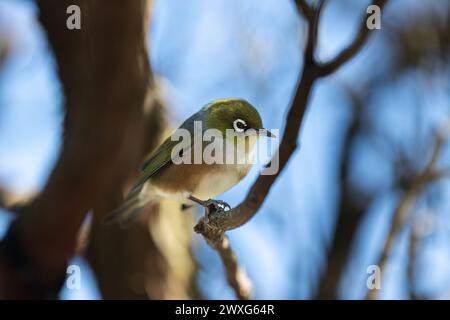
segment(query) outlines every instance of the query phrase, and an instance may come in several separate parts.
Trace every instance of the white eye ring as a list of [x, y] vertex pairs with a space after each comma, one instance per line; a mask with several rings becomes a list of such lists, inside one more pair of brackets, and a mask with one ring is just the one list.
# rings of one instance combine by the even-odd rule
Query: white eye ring
[[233, 123], [233, 127], [236, 132], [244, 132], [245, 128], [247, 125], [245, 121], [241, 119], [235, 119]]

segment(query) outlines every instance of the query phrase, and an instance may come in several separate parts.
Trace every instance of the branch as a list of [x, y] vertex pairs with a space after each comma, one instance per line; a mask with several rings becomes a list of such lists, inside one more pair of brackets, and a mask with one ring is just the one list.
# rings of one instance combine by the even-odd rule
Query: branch
[[[329, 75], [333, 73], [340, 67], [354, 57], [361, 49], [367, 41], [371, 30], [368, 29], [366, 25], [366, 19], [363, 19], [360, 25], [359, 31], [356, 37], [350, 45], [343, 50], [332, 60], [326, 63], [321, 65], [320, 70], [321, 76], [325, 76]], [[376, 5], [382, 10], [384, 6], [388, 0], [373, 0], [372, 5]]]
[[409, 298], [412, 300], [419, 300], [420, 298], [416, 292], [415, 283], [415, 275], [417, 260], [418, 253], [421, 241], [423, 236], [422, 232], [418, 232], [417, 221], [413, 221], [409, 239], [408, 257], [407, 266], [407, 274], [409, 285]]
[[7, 210], [11, 213], [16, 214], [20, 214], [30, 201], [31, 202], [38, 195], [34, 192], [20, 193], [15, 193], [9, 190], [5, 186], [0, 185], [0, 208]]
[[297, 0], [297, 5], [298, 9], [302, 15], [305, 19], [308, 25], [308, 32], [305, 50], [305, 64], [312, 65], [316, 66], [316, 62], [314, 57], [314, 53], [317, 47], [318, 33], [319, 22], [322, 11], [325, 4], [327, 0], [319, 0], [315, 7], [311, 7], [303, 0]]
[[[393, 214], [393, 221], [383, 248], [381, 256], [377, 264], [382, 273], [385, 269], [386, 264], [392, 252], [396, 238], [401, 231], [407, 219], [409, 214], [422, 193], [429, 184], [445, 177], [448, 172], [448, 168], [443, 170], [436, 168], [445, 140], [444, 130], [437, 135], [434, 149], [430, 159], [425, 168], [413, 181], [400, 200]], [[366, 299], [373, 300], [377, 299], [379, 291], [380, 290], [374, 289], [367, 291]]]
[[230, 242], [227, 236], [224, 235], [224, 231], [209, 224], [208, 224], [203, 217], [194, 228], [195, 231], [203, 235], [209, 245], [218, 252], [225, 269], [226, 275], [228, 282], [234, 291], [238, 299], [243, 300], [247, 300], [251, 298], [251, 283], [244, 270], [244, 269], [239, 266], [236, 256], [230, 246]]
[[[149, 1], [109, 1], [107, 6], [97, 1], [81, 0], [39, 0], [38, 3], [41, 23], [45, 29], [56, 59], [58, 72], [64, 91], [66, 106], [64, 129], [64, 139], [61, 154], [42, 193], [28, 205], [10, 227], [7, 235], [0, 244], [0, 297], [56, 298], [65, 276], [67, 261], [75, 252], [78, 233], [88, 211], [100, 212], [107, 207], [105, 200], [121, 193], [130, 171], [138, 166], [146, 115], [143, 107], [152, 95], [152, 82], [147, 52], [147, 35], [149, 11]], [[74, 3], [81, 8], [82, 18], [81, 30], [70, 30], [66, 28], [66, 8]]]
[[312, 24], [314, 17], [314, 11], [305, 0], [296, 0], [296, 4], [299, 11], [302, 15], [307, 21], [308, 24]]
[[[279, 162], [279, 169], [277, 173], [273, 175], [260, 175], [251, 188], [244, 201], [236, 207], [226, 212], [220, 211], [212, 212], [209, 216], [209, 223], [215, 227], [225, 231], [234, 229], [244, 224], [252, 218], [260, 207], [268, 194], [272, 185], [283, 171], [292, 155], [297, 148], [298, 133], [306, 110], [312, 88], [314, 84], [320, 77], [324, 75], [323, 67], [317, 65], [314, 59], [312, 50], [305, 49], [305, 64], [298, 83], [293, 101], [286, 117], [286, 126], [279, 148], [270, 162]], [[362, 45], [351, 44], [352, 50], [358, 50]], [[374, 3], [383, 3], [386, 1], [375, 0]], [[305, 2], [299, 1], [300, 5]], [[365, 26], [365, 22], [361, 25]], [[361, 40], [354, 40], [357, 42]], [[343, 63], [349, 59], [346, 59]]]
[[0, 208], [7, 209], [10, 207], [12, 202], [14, 202], [14, 200], [12, 199], [16, 198], [16, 196], [8, 190], [2, 186], [0, 184]]
[[[315, 40], [319, 17], [325, 1], [321, 1], [317, 7], [313, 9], [306, 4], [306, 1], [299, 0], [297, 3], [299, 9], [304, 15], [309, 25], [309, 29], [307, 43], [305, 50], [304, 66], [299, 79], [293, 101], [286, 117], [286, 127], [279, 147], [272, 159], [270, 163], [278, 163], [279, 170], [274, 175], [260, 175], [251, 188], [244, 201], [234, 208], [228, 211], [219, 210], [206, 213], [207, 221], [201, 219], [194, 228], [196, 232], [202, 234], [209, 243], [213, 243], [212, 247], [219, 251], [226, 268], [230, 285], [234, 288], [235, 284], [229, 280], [238, 278], [238, 274], [232, 274], [234, 270], [238, 270], [237, 263], [233, 264], [233, 270], [227, 268], [227, 264], [223, 257], [226, 256], [234, 256], [229, 248], [226, 255], [222, 254], [221, 249], [224, 243], [223, 234], [225, 231], [234, 229], [241, 226], [250, 220], [257, 212], [263, 203], [275, 181], [285, 168], [290, 158], [297, 148], [298, 135], [307, 106], [313, 85], [318, 79], [328, 73], [332, 73], [335, 69], [328, 71], [322, 69], [325, 68], [318, 65], [314, 57], [314, 52], [316, 44]], [[358, 51], [364, 42], [357, 39], [361, 44], [351, 44], [352, 51]], [[353, 56], [353, 54], [345, 59], [340, 59], [339, 65], [343, 64]], [[239, 286], [237, 286], [234, 291], [239, 292]], [[374, 3], [384, 2], [375, 0]], [[365, 21], [361, 25], [365, 27]]]
[[325, 269], [322, 274], [316, 293], [315, 298], [320, 300], [329, 299], [337, 299], [339, 283], [347, 262], [351, 253], [351, 249], [356, 237], [356, 231], [362, 218], [364, 213], [370, 205], [373, 195], [361, 192], [352, 185], [349, 181], [352, 154], [356, 140], [361, 137], [362, 133], [366, 127], [362, 119], [366, 105], [366, 88], [371, 86], [363, 85], [362, 95], [348, 88], [345, 88], [351, 102], [352, 114], [348, 128], [344, 134], [338, 172], [339, 174], [339, 193], [336, 222], [334, 231], [330, 240], [328, 249]]

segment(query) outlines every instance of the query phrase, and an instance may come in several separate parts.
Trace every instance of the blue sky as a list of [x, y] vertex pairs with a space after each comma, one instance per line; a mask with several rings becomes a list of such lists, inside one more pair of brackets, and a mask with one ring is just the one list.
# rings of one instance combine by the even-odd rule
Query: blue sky
[[[290, 0], [256, 0], [189, 0], [155, 1], [150, 36], [150, 58], [162, 96], [170, 107], [169, 115], [174, 127], [211, 100], [227, 97], [242, 97], [254, 104], [261, 112], [266, 127], [283, 129], [285, 112], [291, 101], [298, 75], [303, 63], [300, 48], [306, 30]], [[324, 262], [326, 248], [334, 222], [337, 193], [336, 172], [343, 131], [349, 117], [349, 109], [340, 89], [342, 83], [357, 87], [364, 75], [381, 72], [384, 59], [390, 58], [381, 34], [378, 30], [362, 53], [334, 75], [319, 82], [314, 89], [299, 139], [300, 148], [293, 156], [286, 169], [276, 182], [261, 210], [251, 222], [230, 233], [232, 244], [253, 281], [256, 298], [310, 298]], [[61, 145], [62, 98], [52, 55], [36, 17], [37, 9], [33, 1], [17, 0], [3, 0], [0, 4], [0, 34], [8, 34], [13, 42], [13, 53], [0, 73], [0, 182], [15, 192], [34, 192], [43, 187], [57, 157]], [[363, 298], [367, 266], [373, 262], [386, 233], [391, 213], [398, 199], [388, 189], [392, 173], [390, 167], [367, 144], [359, 147], [361, 155], [354, 165], [355, 180], [364, 181], [361, 187], [380, 191], [359, 231], [359, 241], [355, 244], [354, 255], [342, 285], [342, 298]], [[434, 107], [424, 117], [425, 134], [449, 111], [448, 94], [440, 85], [431, 88], [411, 74], [398, 86], [381, 96], [376, 110], [372, 111], [376, 130], [384, 132], [394, 139], [410, 144], [414, 121], [407, 116], [415, 98], [410, 89], [419, 82], [425, 93], [423, 103]], [[368, 2], [346, 0], [346, 10], [336, 1], [330, 1], [323, 16], [320, 32], [318, 59], [325, 61], [336, 54], [353, 36]], [[450, 289], [450, 251], [443, 237], [427, 245], [420, 258], [421, 290], [437, 298]], [[202, 268], [199, 278], [201, 288], [208, 298], [234, 298], [226, 284], [217, 255], [198, 236], [193, 243]], [[389, 264], [389, 274], [383, 282], [382, 298], [406, 298], [405, 269], [407, 231], [400, 238]], [[81, 291], [65, 290], [60, 297], [65, 299], [100, 298], [87, 265], [77, 258], [74, 263], [81, 264], [87, 279]], [[256, 167], [244, 181], [220, 198], [233, 205], [240, 202], [258, 173]], [[448, 183], [443, 189], [445, 195], [436, 215], [439, 225], [449, 227], [448, 218], [450, 189]], [[387, 10], [393, 12], [415, 12], [418, 1], [401, 0], [392, 2]], [[10, 217], [0, 212], [0, 236], [6, 229]]]

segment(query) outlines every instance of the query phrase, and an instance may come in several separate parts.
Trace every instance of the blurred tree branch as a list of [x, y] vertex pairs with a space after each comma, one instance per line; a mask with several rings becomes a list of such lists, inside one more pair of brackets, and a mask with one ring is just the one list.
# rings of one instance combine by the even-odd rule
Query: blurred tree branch
[[0, 186], [0, 208], [4, 208], [6, 209], [12, 205], [10, 204], [14, 202], [14, 200], [12, 199], [16, 198], [16, 196], [8, 190], [2, 186]]
[[314, 17], [315, 17], [315, 13], [314, 11], [307, 2], [306, 0], [295, 0], [296, 4], [300, 12], [305, 19], [309, 25], [313, 25]]
[[[105, 205], [94, 212], [91, 229], [84, 247], [84, 253], [94, 270], [103, 298], [108, 299], [190, 299], [200, 297], [195, 281], [197, 265], [194, 255], [191, 251], [192, 231], [192, 217], [185, 211], [181, 212], [179, 203], [161, 202], [157, 205], [152, 205], [145, 209], [140, 218], [132, 227], [124, 229], [116, 225], [107, 225], [101, 222], [103, 214], [107, 213], [112, 203], [115, 208], [123, 199], [123, 193], [110, 198], [104, 198]], [[165, 105], [159, 98], [151, 101], [153, 105], [150, 113], [147, 118], [147, 127], [140, 156], [141, 160], [150, 154], [153, 149], [162, 142], [166, 135], [170, 134], [165, 115]], [[137, 169], [129, 173], [126, 190], [130, 188], [136, 179]]]
[[[147, 54], [146, 41], [149, 10], [147, 1], [143, 0], [126, 2], [109, 0], [107, 7], [99, 1], [76, 0], [40, 0], [38, 4], [40, 12], [40, 20], [46, 31], [55, 55], [60, 79], [64, 88], [66, 109], [63, 147], [57, 163], [43, 191], [34, 201], [24, 208], [22, 214], [14, 221], [1, 245], [0, 260], [0, 297], [33, 298], [56, 297], [65, 275], [65, 269], [69, 258], [74, 254], [78, 232], [89, 210], [105, 207], [104, 199], [120, 195], [129, 174], [138, 165], [147, 113], [143, 106], [152, 101], [152, 81]], [[82, 30], [72, 30], [66, 28], [66, 8], [74, 3], [82, 8]]]
[[[367, 40], [370, 33], [366, 26], [366, 20], [362, 19], [358, 35], [336, 58], [325, 64], [319, 63], [314, 56], [316, 48], [316, 32], [321, 11], [325, 2], [321, 1], [318, 6], [313, 8], [304, 1], [297, 1], [298, 9], [308, 23], [308, 32], [304, 56], [304, 66], [299, 79], [293, 101], [286, 117], [286, 127], [278, 149], [271, 162], [278, 161], [279, 169], [275, 175], [260, 175], [251, 188], [244, 201], [234, 208], [228, 211], [218, 211], [207, 213], [208, 219], [202, 218], [194, 229], [207, 239], [208, 243], [218, 241], [226, 241], [222, 234], [228, 230], [234, 229], [246, 223], [255, 215], [267, 196], [273, 184], [286, 166], [291, 156], [297, 148], [298, 135], [308, 103], [312, 88], [317, 80], [334, 72], [358, 53]], [[374, 0], [373, 4], [383, 7], [387, 0]], [[214, 249], [221, 245], [213, 245]], [[207, 229], [204, 225], [210, 226]], [[214, 230], [214, 232], [207, 231]]]
[[349, 126], [344, 136], [339, 169], [339, 182], [340, 196], [335, 229], [330, 244], [327, 255], [327, 263], [318, 287], [318, 291], [316, 294], [316, 299], [337, 299], [338, 285], [350, 255], [352, 246], [358, 225], [362, 219], [363, 215], [370, 203], [370, 195], [365, 195], [351, 185], [349, 180], [351, 160], [355, 143], [365, 129], [365, 125], [363, 120], [363, 116], [366, 106], [365, 102], [370, 85], [364, 85], [363, 94], [355, 92], [349, 88], [346, 90], [351, 101], [352, 113]]
[[218, 252], [225, 270], [228, 282], [235, 293], [237, 298], [241, 300], [247, 300], [251, 298], [251, 283], [243, 268], [239, 266], [237, 258], [235, 254], [231, 248], [229, 239], [220, 228], [215, 227], [206, 222], [206, 220], [202, 218], [194, 228], [195, 231], [203, 235], [209, 245]]
[[0, 185], [0, 208], [2, 208], [16, 214], [21, 212], [26, 204], [36, 197], [36, 193], [20, 193], [20, 194], [12, 192], [4, 186]]
[[[371, 95], [378, 94], [384, 88], [389, 88], [403, 75], [413, 70], [426, 75], [432, 72], [445, 72], [448, 59], [448, 26], [440, 12], [432, 10], [424, 10], [421, 15], [412, 21], [409, 19], [403, 23], [399, 23], [398, 16], [383, 22], [384, 36], [388, 43], [393, 59], [383, 73], [372, 75], [358, 91], [351, 90], [350, 94], [351, 102], [353, 107], [352, 120], [344, 138], [340, 171], [340, 198], [335, 229], [328, 252], [326, 268], [322, 275], [316, 298], [323, 299], [338, 299], [338, 287], [346, 265], [349, 261], [353, 244], [357, 241], [357, 229], [371, 203], [371, 198], [375, 198], [376, 194], [360, 195], [360, 189], [348, 183], [348, 168], [354, 148], [350, 147], [357, 141], [363, 139], [368, 143], [376, 142], [379, 147], [383, 147], [382, 154], [391, 158], [395, 173], [393, 184], [402, 190], [410, 186], [412, 173], [416, 171], [414, 163], [419, 157], [408, 159], [407, 150], [403, 150], [382, 132], [377, 133], [373, 132], [372, 123], [365, 123], [371, 120], [364, 117], [364, 112], [373, 107], [369, 101], [375, 99]], [[358, 129], [354, 133], [356, 121]], [[420, 132], [420, 128], [415, 128], [415, 132]]]
[[416, 292], [415, 287], [415, 280], [414, 282], [416, 267], [416, 262], [421, 241], [423, 235], [416, 229], [420, 228], [416, 225], [417, 221], [414, 220], [412, 223], [410, 232], [408, 254], [408, 259], [407, 272], [409, 284], [409, 298], [413, 300], [421, 299]]
[[[393, 220], [378, 263], [377, 263], [382, 273], [385, 271], [386, 263], [392, 252], [395, 241], [402, 229], [407, 219], [415, 204], [424, 190], [428, 187], [428, 185], [440, 179], [447, 177], [450, 172], [450, 168], [446, 168], [444, 169], [438, 168], [438, 161], [444, 144], [450, 131], [450, 126], [448, 125], [436, 134], [436, 139], [430, 159], [423, 171], [412, 179], [410, 186], [406, 190], [400, 200], [393, 214]], [[374, 300], [378, 298], [379, 290], [374, 289], [367, 292], [366, 299]]]
[[[350, 44], [350, 45], [340, 52], [335, 58], [328, 62], [322, 65], [320, 69], [321, 76], [325, 76], [330, 74], [336, 71], [339, 67], [347, 62], [359, 52], [366, 42], [371, 30], [368, 29], [364, 20], [360, 25], [360, 27], [356, 37]], [[384, 6], [388, 0], [375, 0], [371, 4], [378, 6], [382, 10]]]
[[0, 72], [2, 68], [6, 60], [7, 60], [11, 53], [11, 42], [9, 38], [4, 35], [0, 35]]

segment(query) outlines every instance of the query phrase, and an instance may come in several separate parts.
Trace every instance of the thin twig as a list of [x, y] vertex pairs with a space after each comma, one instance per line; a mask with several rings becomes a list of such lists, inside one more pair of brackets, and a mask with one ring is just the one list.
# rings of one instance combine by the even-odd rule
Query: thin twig
[[[391, 255], [395, 241], [398, 235], [401, 231], [409, 215], [420, 196], [429, 184], [445, 177], [448, 172], [448, 169], [443, 170], [436, 168], [445, 140], [444, 134], [438, 134], [436, 138], [435, 146], [430, 159], [424, 170], [414, 179], [412, 180], [411, 184], [400, 200], [393, 214], [393, 221], [389, 231], [387, 239], [382, 250], [382, 253], [377, 264], [382, 272], [385, 270], [386, 263]], [[367, 291], [366, 299], [373, 300], [377, 299], [379, 292], [377, 289], [373, 289]]]
[[313, 15], [312, 19], [309, 23], [308, 27], [308, 31], [307, 44], [305, 50], [305, 64], [312, 65], [310, 66], [317, 67], [317, 62], [315, 58], [315, 52], [317, 47], [319, 22], [323, 7], [326, 1], [324, 0], [320, 0], [317, 5], [313, 10]]
[[314, 10], [307, 4], [306, 0], [296, 0], [296, 4], [300, 13], [304, 16], [307, 21], [308, 24], [311, 24], [314, 18]]
[[317, 4], [317, 8], [315, 10], [315, 14], [314, 19], [312, 23], [312, 32], [310, 36], [313, 39], [314, 43], [314, 48], [317, 48], [318, 38], [318, 31], [320, 22], [320, 18], [325, 5], [328, 2], [325, 0], [319, 0]]
[[[356, 54], [366, 41], [369, 33], [365, 28], [365, 18], [361, 23], [359, 34], [349, 48], [344, 50], [332, 63], [332, 69], [327, 64], [320, 66], [314, 58], [318, 25], [314, 22], [319, 19], [324, 0], [315, 8], [310, 7], [305, 1], [299, 0], [295, 2], [307, 21], [309, 29], [304, 56], [304, 66], [299, 79], [293, 101], [286, 117], [286, 127], [279, 148], [270, 162], [278, 163], [279, 169], [275, 175], [260, 175], [251, 188], [244, 201], [234, 208], [228, 211], [214, 211], [208, 214], [208, 223], [201, 219], [194, 229], [205, 237], [208, 242], [219, 236], [223, 237], [224, 232], [241, 226], [247, 222], [255, 215], [267, 196], [273, 184], [284, 169], [292, 155], [297, 149], [298, 135], [307, 106], [312, 88], [315, 83], [320, 77], [330, 74]], [[374, 0], [373, 4], [383, 5], [387, 0]], [[233, 272], [227, 269], [227, 275]], [[233, 278], [238, 278], [234, 274]], [[229, 281], [231, 286], [234, 284]], [[209, 232], [210, 228], [213, 232]]]
[[415, 284], [415, 280], [416, 263], [419, 249], [423, 236], [423, 232], [418, 231], [419, 227], [417, 226], [419, 222], [415, 220], [412, 224], [410, 233], [409, 242], [408, 255], [407, 270], [407, 274], [409, 285], [409, 298], [412, 300], [416, 300], [420, 299], [416, 291]]
[[247, 300], [251, 298], [251, 283], [243, 268], [239, 266], [236, 256], [230, 246], [229, 238], [225, 235], [223, 231], [210, 225], [211, 224], [206, 223], [203, 217], [194, 228], [195, 231], [203, 235], [209, 245], [218, 252], [225, 269], [226, 275], [228, 282], [234, 291], [238, 299], [243, 300]]
[[[328, 62], [320, 66], [321, 76], [326, 76], [331, 74], [337, 70], [341, 66], [354, 57], [361, 49], [367, 41], [371, 30], [368, 29], [365, 22], [365, 19], [363, 19], [363, 23], [360, 24], [360, 28], [356, 38], [352, 41], [350, 45], [340, 52], [335, 58]], [[372, 4], [378, 6], [381, 10], [387, 2], [389, 0], [374, 0]]]

